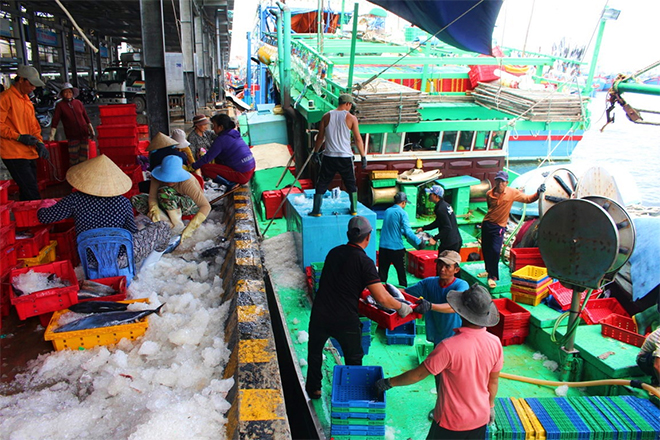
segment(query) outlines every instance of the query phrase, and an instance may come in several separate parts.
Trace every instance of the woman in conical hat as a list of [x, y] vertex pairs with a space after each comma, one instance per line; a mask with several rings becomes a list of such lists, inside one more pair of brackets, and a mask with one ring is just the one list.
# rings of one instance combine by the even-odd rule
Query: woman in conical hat
[[159, 131], [152, 139], [147, 149], [149, 153], [149, 166], [148, 171], [151, 171], [162, 163], [163, 159], [167, 156], [174, 155], [181, 157], [184, 165], [189, 165], [187, 157], [185, 153], [176, 148], [179, 143], [178, 141], [160, 132]]
[[166, 222], [153, 223], [138, 232], [133, 214], [133, 209], [129, 199], [123, 196], [132, 188], [132, 181], [116, 164], [105, 155], [101, 155], [70, 168], [66, 175], [67, 182], [77, 190], [51, 206], [39, 209], [37, 215], [40, 222], [45, 224], [57, 222], [72, 217], [75, 224], [76, 235], [88, 230], [100, 228], [123, 228], [132, 233], [134, 238], [134, 253], [135, 267], [139, 268], [142, 261], [152, 250], [166, 247], [170, 238], [170, 229]]

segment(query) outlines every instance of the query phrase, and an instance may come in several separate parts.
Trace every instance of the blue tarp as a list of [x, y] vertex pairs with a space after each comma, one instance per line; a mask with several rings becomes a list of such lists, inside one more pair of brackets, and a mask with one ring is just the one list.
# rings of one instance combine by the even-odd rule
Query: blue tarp
[[[434, 1], [369, 0], [375, 4], [381, 6], [438, 38], [444, 42], [460, 49], [490, 55], [492, 50], [492, 34], [503, 0], [470, 0]], [[447, 29], [435, 35], [439, 31], [448, 25]]]
[[654, 288], [660, 284], [660, 264], [658, 260], [660, 253], [660, 218], [656, 217], [641, 217], [632, 219], [636, 229], [635, 244], [635, 248], [629, 260], [630, 264], [630, 275], [632, 282], [632, 289], [633, 301], [645, 296]]

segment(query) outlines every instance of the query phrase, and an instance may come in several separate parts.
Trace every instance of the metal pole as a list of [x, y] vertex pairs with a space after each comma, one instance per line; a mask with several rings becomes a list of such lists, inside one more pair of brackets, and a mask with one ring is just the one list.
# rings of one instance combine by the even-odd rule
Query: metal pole
[[161, 0], [140, 0], [140, 9], [142, 33], [143, 57], [146, 87], [148, 91], [146, 95], [147, 103], [147, 112], [150, 130], [151, 139], [159, 132], [170, 134], [169, 120], [169, 106], [166, 83], [165, 64], [165, 42], [163, 30], [163, 8]]
[[287, 5], [283, 5], [283, 40], [284, 46], [283, 50], [284, 54], [283, 76], [282, 81], [283, 103], [283, 108], [287, 109], [291, 107], [291, 12]]
[[225, 65], [222, 53], [222, 47], [220, 39], [220, 14], [216, 12], [216, 38], [217, 60], [217, 65], [216, 65], [218, 80], [218, 95], [217, 100], [224, 103], [225, 99]]
[[37, 40], [36, 31], [36, 17], [33, 10], [30, 10], [28, 20], [28, 30], [30, 38], [31, 45], [32, 61], [32, 65], [41, 73], [41, 64], [39, 54], [39, 44]]
[[[21, 60], [22, 64], [28, 65], [27, 46], [27, 39], [25, 34], [25, 30], [24, 26], [20, 25], [22, 22], [21, 7], [21, 3], [17, 2], [13, 4], [14, 10], [12, 13], [12, 20], [19, 25], [14, 28], [14, 36], [18, 38], [19, 43], [17, 46], [17, 55]], [[10, 6], [12, 3], [10, 1]]]
[[244, 100], [248, 105], [252, 105], [252, 72], [251, 65], [252, 67], [251, 54], [251, 32], [246, 32], [247, 46], [247, 51], [246, 82], [246, 89], [244, 93]]
[[62, 24], [64, 20], [60, 19], [61, 30], [60, 31], [60, 44], [62, 71], [62, 76], [65, 82], [69, 82], [69, 72], [67, 60], [67, 40], [66, 36], [67, 36], [64, 26]]
[[351, 93], [353, 85], [353, 79], [354, 67], [356, 51], [357, 33], [358, 21], [358, 11], [359, 7], [358, 3], [354, 3], [353, 22], [353, 26], [351, 39], [350, 56], [348, 76], [347, 83], [347, 92]]
[[210, 99], [210, 74], [209, 69], [210, 63], [209, 42], [208, 40], [209, 38], [207, 26], [203, 23], [202, 32], [202, 51], [203, 79], [204, 83], [203, 96], [200, 97], [203, 99], [203, 104], [205, 108]]
[[597, 65], [598, 58], [603, 35], [605, 27], [606, 20], [603, 15], [601, 17], [598, 30], [597, 38], [595, 43], [594, 50], [591, 61], [588, 75], [585, 86], [582, 93], [585, 96], [589, 96], [592, 90], [593, 79]]
[[205, 94], [204, 89], [203, 78], [203, 47], [202, 18], [199, 16], [194, 16], [194, 33], [195, 55], [195, 77], [196, 91], [197, 107], [203, 107], [202, 103], [202, 99]]
[[621, 93], [627, 92], [628, 93], [634, 93], [650, 95], [660, 95], [660, 86], [647, 84], [640, 84], [632, 82], [619, 82], [614, 85], [615, 90]]
[[345, 7], [345, 0], [342, 0], [341, 7], [341, 14], [339, 20], [340, 27], [340, 31], [343, 31], [343, 23]]
[[[96, 58], [97, 78], [98, 79], [102, 73], [103, 69], [102, 59], [101, 52], [101, 38], [97, 31], [96, 40], [96, 44], [99, 49], [99, 51], [95, 53]], [[106, 54], [108, 50], [109, 50], [106, 43], [105, 48], [106, 46]]]
[[192, 2], [188, 0], [179, 0], [181, 23], [181, 46], [183, 57], [184, 102], [184, 120], [191, 121], [196, 112], [195, 99], [194, 56], [194, 50], [192, 24]]
[[[569, 315], [569, 319], [567, 329], [570, 330], [579, 318], [580, 310], [581, 295], [583, 290], [579, 290], [579, 287], [574, 287], [573, 290], [570, 310]], [[570, 332], [567, 341], [565, 345], [565, 350], [570, 353], [574, 351], [575, 332]]]
[[70, 65], [70, 72], [71, 74], [70, 81], [73, 86], [77, 87], [78, 85], [77, 67], [75, 51], [74, 38], [73, 29], [69, 29], [68, 36], [67, 40], [68, 40], [69, 59]]

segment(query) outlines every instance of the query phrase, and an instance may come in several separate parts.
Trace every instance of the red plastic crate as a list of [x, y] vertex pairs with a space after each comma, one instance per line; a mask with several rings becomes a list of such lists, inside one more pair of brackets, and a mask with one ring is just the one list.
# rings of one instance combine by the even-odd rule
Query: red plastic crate
[[510, 253], [511, 271], [514, 272], [528, 265], [540, 267], [546, 267], [538, 248], [511, 248]]
[[0, 183], [0, 204], [4, 204], [8, 202], [9, 186], [11, 185], [11, 181], [9, 180], [1, 180]]
[[[572, 290], [565, 287], [558, 281], [551, 283], [548, 287], [550, 294], [561, 308], [564, 311], [568, 310], [570, 307], [572, 299]], [[603, 290], [597, 289], [592, 294], [591, 298], [595, 298], [601, 294]], [[586, 289], [581, 295], [580, 306], [586, 295]]]
[[137, 165], [120, 165], [120, 167], [125, 174], [130, 177], [133, 184], [137, 184], [144, 181], [144, 177], [141, 166]]
[[32, 258], [37, 256], [43, 248], [50, 243], [50, 237], [48, 227], [35, 227], [23, 232], [30, 232], [34, 235], [30, 238], [17, 239], [15, 245], [17, 258]]
[[275, 215], [277, 208], [281, 205], [283, 193], [279, 190], [270, 190], [262, 192], [262, 198], [265, 208], [265, 218], [268, 219], [277, 218], [281, 218], [283, 213], [283, 209], [280, 209], [277, 213], [277, 215]]
[[99, 139], [116, 138], [128, 138], [137, 137], [137, 129], [136, 125], [124, 125], [126, 124], [118, 125], [110, 125], [102, 124], [97, 127], [97, 134]]
[[58, 244], [56, 250], [58, 257], [58, 259], [71, 261], [73, 266], [78, 266], [80, 261], [77, 249], [77, 243], [74, 223], [68, 220], [66, 223], [56, 224], [51, 227], [50, 232], [50, 239], [57, 241]]
[[77, 293], [79, 288], [77, 279], [71, 261], [56, 261], [52, 263], [12, 270], [10, 273], [10, 282], [17, 276], [32, 270], [36, 272], [47, 273], [54, 273], [60, 278], [69, 282], [71, 286], [44, 290], [19, 296], [16, 296], [12, 288], [10, 293], [11, 297], [11, 302], [16, 308], [20, 319], [24, 320], [30, 317], [67, 308], [72, 305], [78, 303]]
[[137, 163], [137, 154], [114, 154], [110, 150], [103, 153], [116, 164], [120, 166], [123, 165], [132, 165]]
[[[358, 310], [360, 314], [374, 321], [384, 328], [391, 330], [403, 324], [422, 317], [421, 314], [414, 312], [404, 318], [400, 317], [396, 312], [389, 314], [382, 310], [366, 302], [366, 297], [371, 294], [367, 288], [361, 293], [361, 298], [358, 303]], [[413, 312], [417, 306], [414, 304], [418, 299], [406, 293], [402, 293], [405, 299], [412, 303]]]
[[301, 187], [303, 190], [308, 189], [314, 189], [314, 183], [312, 179], [299, 179], [298, 182], [299, 182]]
[[[121, 301], [125, 300], [127, 295], [126, 278], [125, 276], [118, 276], [114, 277], [111, 277], [88, 280], [109, 286], [118, 292], [117, 294], [96, 298], [80, 299], [79, 302], [98, 301]], [[81, 280], [79, 284], [83, 284]]]
[[506, 298], [502, 298], [493, 300], [500, 313], [500, 321], [496, 326], [490, 327], [487, 330], [498, 337], [502, 341], [502, 345], [507, 345], [522, 344], [529, 333], [529, 326], [531, 313], [515, 302]]
[[15, 225], [12, 223], [6, 226], [0, 227], [0, 249], [4, 248], [7, 246], [15, 244]]
[[11, 269], [17, 265], [17, 259], [16, 250], [14, 245], [10, 245], [3, 248], [0, 252], [0, 273], [5, 274]]
[[3, 227], [8, 226], [11, 224], [10, 213], [11, 208], [13, 204], [13, 202], [8, 202], [8, 203], [1, 205], [0, 206], [0, 227]]
[[88, 145], [88, 159], [90, 159], [98, 156], [98, 150], [96, 144], [96, 142], [92, 140], [89, 140]]
[[150, 145], [150, 141], [148, 140], [140, 140], [139, 139], [137, 148], [139, 153], [143, 155], [148, 156], [149, 151], [148, 153], [147, 149]]
[[501, 68], [497, 65], [471, 65], [468, 74], [472, 88], [475, 88], [479, 82], [488, 82], [493, 81], [499, 79], [499, 76], [495, 75], [494, 71]]
[[98, 106], [101, 118], [109, 116], [131, 116], [136, 119], [136, 104], [112, 104], [110, 105], [100, 105]]
[[[289, 194], [299, 194], [303, 193], [303, 190], [297, 187], [293, 187], [289, 192], [289, 188], [285, 188], [281, 190], [280, 189], [282, 196], [282, 201], [287, 196], [287, 192]], [[286, 208], [288, 204], [284, 203], [281, 209], [281, 212], [283, 216], [284, 216], [288, 215], [287, 214]]]
[[137, 153], [137, 145], [138, 143], [137, 136], [136, 134], [132, 136], [119, 137], [115, 137], [99, 138], [98, 143], [99, 148], [103, 151], [109, 149], [126, 148], [130, 147], [133, 148], [134, 153]]
[[137, 125], [138, 140], [141, 141], [149, 141], [149, 129], [148, 125], [144, 124], [140, 125]]
[[637, 329], [633, 319], [628, 317], [617, 314], [612, 314], [607, 317], [602, 319], [600, 323], [602, 335], [639, 347], [641, 347], [645, 341], [645, 337], [637, 333]]
[[615, 298], [604, 298], [602, 299], [595, 299], [588, 301], [584, 309], [581, 314], [581, 316], [588, 325], [593, 325], [598, 323], [605, 318], [612, 314], [616, 314], [628, 317], [629, 315]]
[[137, 120], [136, 113], [132, 115], [128, 115], [106, 116], [101, 116], [101, 125], [106, 125], [110, 126], [115, 125], [132, 125], [137, 127]]
[[49, 200], [57, 201], [60, 199], [44, 199], [42, 200], [37, 200], [14, 202], [12, 206], [16, 227], [21, 228], [27, 228], [35, 226], [41, 226], [42, 223], [38, 221], [37, 212], [41, 207], [44, 201]]
[[44, 180], [47, 186], [58, 184], [64, 181], [69, 167], [69, 162], [68, 141], [62, 141], [58, 142], [48, 142], [44, 144], [49, 152], [50, 156], [48, 160], [42, 159], [37, 159], [37, 176], [39, 180]]
[[0, 316], [8, 316], [10, 312], [11, 305], [10, 298], [10, 292], [9, 271], [8, 271], [0, 276]]
[[[437, 259], [438, 252], [434, 250], [418, 250], [414, 251], [409, 251], [407, 254], [407, 271], [417, 276], [420, 271], [420, 263], [422, 259], [427, 260], [431, 257], [433, 260]], [[435, 276], [435, 272], [434, 272], [432, 276]], [[434, 264], [434, 270], [435, 268], [435, 262]]]

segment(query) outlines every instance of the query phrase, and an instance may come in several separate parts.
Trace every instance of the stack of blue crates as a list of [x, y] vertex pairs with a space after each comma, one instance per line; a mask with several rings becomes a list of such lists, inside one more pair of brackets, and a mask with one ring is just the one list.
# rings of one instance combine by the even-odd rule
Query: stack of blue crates
[[[371, 342], [371, 321], [367, 318], [363, 317], [359, 319], [362, 323], [362, 327], [361, 344], [365, 355], [369, 354], [369, 350]], [[339, 355], [343, 357], [343, 351], [340, 345], [336, 339], [330, 338], [332, 344], [336, 349], [338, 351]]]
[[378, 395], [374, 389], [374, 385], [377, 380], [383, 378], [383, 371], [381, 366], [342, 366], [338, 365], [334, 367], [331, 403], [331, 436], [336, 440], [345, 440], [357, 438], [368, 440], [384, 439], [385, 431], [385, 422], [386, 400], [385, 395]]
[[318, 290], [319, 284], [320, 279], [324, 264], [323, 262], [318, 262], [316, 263], [312, 263], [311, 266], [313, 291], [314, 295], [315, 295]]
[[414, 320], [402, 325], [397, 327], [392, 330], [386, 329], [386, 343], [389, 345], [414, 345], [415, 338], [416, 332], [415, 322]]

